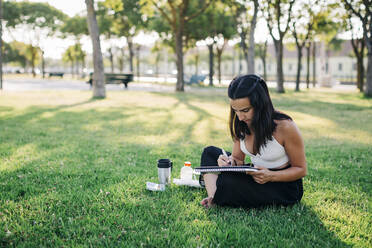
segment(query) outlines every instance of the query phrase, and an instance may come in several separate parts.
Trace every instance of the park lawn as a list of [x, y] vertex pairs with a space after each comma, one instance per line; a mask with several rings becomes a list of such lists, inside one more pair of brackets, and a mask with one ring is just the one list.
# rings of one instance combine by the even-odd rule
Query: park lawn
[[55, 92], [0, 92], [0, 246], [35, 247], [53, 246], [76, 247], [99, 246], [112, 247], [278, 247], [372, 247], [371, 206], [372, 180], [372, 101], [355, 92], [337, 92], [317, 89], [297, 93], [290, 91], [285, 94], [271, 93], [275, 106], [293, 117], [302, 132], [305, 141], [309, 175], [304, 180], [304, 197], [301, 203], [291, 207], [271, 207], [263, 209], [237, 209], [217, 207], [209, 210], [204, 209], [198, 202], [207, 195], [203, 189], [172, 185], [164, 192], [150, 192], [145, 189], [146, 181], [157, 182], [156, 161], [160, 158], [169, 158], [174, 161], [173, 177], [179, 177], [179, 172], [184, 161], [191, 161], [194, 166], [198, 166], [203, 146], [214, 145], [232, 150], [227, 123], [229, 107], [224, 91], [218, 90], [188, 93], [159, 93], [126, 91], [109, 93], [105, 100], [92, 100], [90, 92], [67, 91]]

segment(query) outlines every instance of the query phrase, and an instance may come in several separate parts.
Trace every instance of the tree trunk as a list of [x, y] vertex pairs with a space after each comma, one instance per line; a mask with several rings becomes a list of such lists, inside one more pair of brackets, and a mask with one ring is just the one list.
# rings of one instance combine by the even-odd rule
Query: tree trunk
[[136, 57], [137, 55], [136, 64], [137, 80], [138, 81], [139, 81], [140, 75], [140, 45], [137, 45], [136, 50]]
[[239, 49], [238, 53], [239, 51], [239, 57], [238, 55], [239, 59], [238, 57], [239, 61], [239, 67], [238, 74], [241, 75], [242, 71], [242, 48], [240, 45]]
[[312, 54], [313, 62], [313, 76], [312, 81], [314, 89], [316, 85], [316, 43], [315, 41], [311, 44], [313, 44]]
[[209, 86], [213, 86], [214, 67], [214, 63], [213, 59], [214, 61], [213, 47], [213, 43], [210, 45], [208, 45], [209, 55]]
[[233, 49], [232, 53], [233, 51], [232, 60], [232, 75], [234, 78], [235, 74], [235, 65], [236, 51], [234, 46], [233, 45]]
[[310, 52], [311, 47], [309, 41], [307, 45], [306, 44], [307, 58], [306, 56], [307, 60], [306, 67], [307, 67], [306, 74], [306, 85], [307, 89], [309, 89], [310, 79], [310, 56], [311, 50]]
[[267, 49], [267, 40], [262, 44], [261, 44], [258, 46], [259, 50], [259, 57], [261, 58], [263, 66], [263, 76], [265, 81], [267, 81], [267, 70], [266, 65]]
[[74, 74], [74, 61], [75, 60], [71, 59], [71, 74], [72, 78]]
[[248, 65], [249, 61], [248, 56], [248, 47], [247, 47], [245, 42], [246, 36], [246, 34], [243, 30], [240, 35], [241, 37], [241, 48], [243, 52], [245, 61], [246, 61], [247, 67], [247, 73], [248, 71]]
[[125, 54], [124, 47], [120, 49], [121, 53], [121, 57], [119, 59], [120, 72], [122, 73], [124, 69], [124, 60]]
[[77, 57], [75, 61], [76, 69], [75, 67], [76, 78], [79, 78], [79, 60]]
[[371, 6], [368, 6], [366, 2], [369, 2], [365, 0], [365, 4], [368, 9], [367, 10], [366, 17], [369, 15], [369, 18], [365, 18], [364, 17], [363, 24], [363, 35], [364, 41], [367, 47], [367, 65], [366, 82], [364, 94], [367, 97], [372, 97], [372, 27]]
[[87, 18], [88, 26], [92, 42], [93, 48], [93, 62], [94, 66], [93, 81], [93, 98], [105, 98], [106, 94], [104, 80], [104, 72], [103, 61], [100, 42], [99, 31], [97, 23], [96, 16], [94, 8], [93, 0], [85, 0], [87, 8]]
[[195, 57], [195, 75], [198, 75], [198, 71], [199, 61], [199, 54], [196, 54]]
[[45, 63], [44, 52], [45, 51], [41, 50], [41, 54], [42, 66], [42, 77], [44, 80], [45, 76]]
[[35, 67], [36, 53], [36, 49], [31, 45], [30, 44], [31, 54], [31, 61], [32, 73], [33, 77], [36, 77]]
[[183, 60], [183, 29], [180, 24], [180, 26], [179, 25], [178, 30], [174, 30], [175, 34], [174, 33], [176, 44], [175, 43], [176, 57], [177, 77], [176, 90], [176, 91], [180, 91], [183, 92], [184, 90], [184, 83]]
[[359, 92], [363, 92], [364, 86], [364, 67], [363, 63], [364, 55], [365, 44], [364, 43], [364, 39], [354, 39], [352, 36], [351, 42], [353, 49], [355, 55], [357, 59], [357, 88], [361, 91]]
[[83, 56], [82, 59], [82, 68], [81, 72], [82, 74], [82, 78], [86, 77], [85, 76], [85, 66], [86, 68], [85, 60], [85, 56]]
[[364, 84], [364, 69], [363, 60], [363, 56], [357, 56], [357, 86], [360, 92], [363, 92]]
[[221, 68], [222, 55], [226, 45], [227, 45], [228, 41], [228, 40], [224, 38], [224, 42], [222, 46], [223, 47], [218, 47], [218, 44], [216, 48], [217, 52], [217, 60], [218, 76], [219, 84], [221, 84], [222, 83], [221, 78], [222, 71]]
[[300, 83], [301, 71], [302, 63], [301, 62], [302, 58], [302, 48], [304, 47], [300, 46], [297, 46], [298, 52], [297, 70], [296, 81], [296, 86], [295, 91], [300, 91]]
[[109, 50], [109, 56], [111, 68], [111, 73], [114, 73], [114, 56], [112, 51], [112, 47], [110, 47]]
[[219, 84], [223, 83], [221, 81], [221, 63], [222, 51], [224, 50], [219, 50], [218, 48], [217, 57], [217, 62], [218, 74], [218, 78]]
[[158, 54], [157, 57], [155, 65], [155, 77], [158, 78], [159, 71], [159, 67], [160, 57]]
[[256, 26], [257, 20], [258, 4], [258, 0], [254, 0], [254, 13], [251, 21], [249, 38], [248, 57], [247, 62], [248, 70], [248, 74], [254, 74], [255, 72], [255, 59], [254, 61], [255, 55], [255, 43], [254, 34]]
[[274, 40], [275, 46], [276, 55], [277, 69], [277, 92], [280, 93], [285, 93], [284, 86], [284, 82], [283, 67], [283, 45], [282, 40], [276, 40], [275, 42]]
[[263, 77], [264, 75], [264, 80], [267, 81], [267, 75], [266, 60], [266, 56], [264, 56], [260, 59], [262, 59], [263, 67], [264, 74]]
[[366, 85], [364, 93], [364, 95], [368, 97], [372, 97], [372, 44], [368, 44], [368, 53], [367, 58], [368, 56], [367, 68]]
[[2, 8], [2, 0], [0, 0], [0, 90], [4, 89], [3, 88], [3, 71], [2, 67], [3, 61], [3, 50], [2, 31], [2, 15], [3, 17]]
[[133, 42], [131, 37], [126, 37], [127, 39], [128, 48], [129, 52], [129, 56], [130, 72], [132, 73], [134, 72], [134, 68], [133, 64], [134, 54]]

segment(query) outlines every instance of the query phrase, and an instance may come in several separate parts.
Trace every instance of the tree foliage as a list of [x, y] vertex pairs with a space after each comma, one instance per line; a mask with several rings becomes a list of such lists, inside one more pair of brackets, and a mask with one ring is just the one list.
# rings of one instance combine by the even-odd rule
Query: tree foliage
[[19, 25], [28, 25], [32, 27], [47, 28], [52, 32], [56, 31], [67, 17], [67, 15], [55, 8], [46, 3], [36, 2], [31, 2], [25, 1], [23, 2], [4, 2], [4, 18], [6, 26], [14, 28]]
[[74, 17], [68, 18], [66, 19], [62, 25], [61, 24], [60, 30], [64, 36], [69, 35], [74, 36], [78, 41], [82, 35], [89, 35], [89, 32], [87, 24], [87, 20], [86, 16], [82, 16], [76, 15]]
[[24, 68], [25, 66], [26, 68], [27, 60], [26, 55], [27, 45], [23, 43], [15, 41], [8, 43], [4, 42], [3, 45], [3, 62], [6, 63], [10, 63], [12, 62], [18, 64]]
[[25, 1], [23, 2], [5, 2], [4, 7], [4, 15], [5, 25], [7, 28], [14, 29], [20, 27], [27, 29], [26, 33], [28, 37], [27, 43], [29, 43], [27, 53], [28, 58], [32, 67], [32, 72], [35, 77], [35, 67], [37, 64], [37, 59], [41, 56], [43, 62], [43, 52], [40, 43], [43, 39], [54, 34], [59, 29], [63, 22], [68, 17], [64, 13], [46, 3], [32, 2]]
[[176, 52], [177, 60], [176, 64], [177, 66], [177, 76], [176, 91], [184, 91], [183, 59], [184, 53], [183, 49], [187, 35], [185, 28], [188, 22], [193, 19], [200, 15], [210, 5], [213, 0], [198, 1], [196, 0], [183, 0], [175, 1], [169, 0], [165, 1], [145, 0], [140, 0], [140, 2], [143, 6], [143, 13], [151, 17], [156, 16], [165, 20], [169, 26], [171, 31], [170, 33], [173, 40], [172, 43]]

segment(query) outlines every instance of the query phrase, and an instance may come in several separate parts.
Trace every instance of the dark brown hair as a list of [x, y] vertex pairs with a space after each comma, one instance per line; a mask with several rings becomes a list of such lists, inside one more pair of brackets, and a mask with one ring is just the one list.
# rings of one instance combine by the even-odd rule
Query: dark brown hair
[[247, 124], [237, 118], [235, 111], [230, 107], [229, 127], [231, 136], [234, 139], [244, 139], [245, 135], [250, 135], [253, 130], [255, 137], [253, 148], [254, 148], [254, 153], [259, 153], [260, 147], [266, 145], [268, 140], [272, 140], [272, 136], [275, 130], [277, 125], [273, 120], [279, 120], [286, 119], [293, 120], [289, 116], [274, 109], [266, 83], [262, 78], [253, 74], [236, 77], [232, 80], [228, 88], [228, 95], [230, 99], [249, 98], [252, 108], [253, 106], [254, 113], [250, 129]]

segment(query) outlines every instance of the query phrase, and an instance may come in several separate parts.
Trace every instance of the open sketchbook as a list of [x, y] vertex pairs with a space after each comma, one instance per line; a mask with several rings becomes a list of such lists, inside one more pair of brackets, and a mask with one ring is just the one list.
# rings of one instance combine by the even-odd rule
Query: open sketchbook
[[257, 171], [258, 169], [253, 167], [252, 164], [244, 164], [246, 165], [236, 166], [203, 166], [194, 168], [194, 171], [198, 173], [204, 173], [223, 172], [229, 171], [232, 172], [242, 172], [253, 171]]

